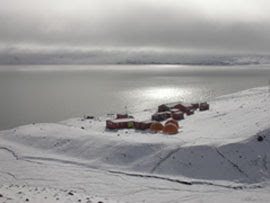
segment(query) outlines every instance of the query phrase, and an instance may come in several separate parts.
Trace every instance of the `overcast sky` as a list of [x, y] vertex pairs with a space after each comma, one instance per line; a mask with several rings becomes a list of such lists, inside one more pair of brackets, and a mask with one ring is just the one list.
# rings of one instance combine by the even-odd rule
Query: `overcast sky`
[[0, 52], [7, 52], [60, 52], [64, 50], [104, 50], [109, 51], [126, 50], [131, 51], [136, 50], [164, 52], [215, 53], [270, 53], [270, 0], [264, 0], [75, 0], [0, 0]]

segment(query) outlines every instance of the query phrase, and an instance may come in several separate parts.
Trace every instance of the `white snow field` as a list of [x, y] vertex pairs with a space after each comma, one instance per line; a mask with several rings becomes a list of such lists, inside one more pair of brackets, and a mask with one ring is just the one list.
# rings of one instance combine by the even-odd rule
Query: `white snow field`
[[[105, 129], [105, 121], [111, 116], [106, 116], [93, 119], [76, 118], [57, 123], [47, 123], [31, 124], [0, 132], [0, 202], [91, 202], [95, 203], [128, 202], [222, 202], [270, 202], [270, 96], [269, 87], [260, 87], [217, 98], [210, 103], [210, 110], [202, 112], [196, 111], [194, 115], [186, 116], [184, 120], [179, 122], [181, 127], [179, 133], [175, 135], [128, 130], [110, 131]], [[132, 114], [139, 120], [148, 119], [156, 109]]]

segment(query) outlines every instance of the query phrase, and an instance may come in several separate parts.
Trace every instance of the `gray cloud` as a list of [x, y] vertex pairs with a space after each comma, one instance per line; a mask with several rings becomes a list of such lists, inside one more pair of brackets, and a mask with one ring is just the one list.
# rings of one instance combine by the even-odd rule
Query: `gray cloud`
[[166, 53], [219, 53], [270, 53], [270, 14], [268, 14], [270, 3], [265, 0], [233, 0], [229, 1], [213, 0], [184, 0], [180, 1], [174, 0], [163, 1], [155, 0], [116, 0], [112, 1], [98, 0], [79, 0], [75, 2], [70, 0], [46, 1], [27, 0], [23, 1], [9, 0], [0, 0], [0, 47], [1, 53], [32, 52], [70, 53], [74, 50], [93, 52], [93, 50], [135, 51], [142, 50], [162, 51]]

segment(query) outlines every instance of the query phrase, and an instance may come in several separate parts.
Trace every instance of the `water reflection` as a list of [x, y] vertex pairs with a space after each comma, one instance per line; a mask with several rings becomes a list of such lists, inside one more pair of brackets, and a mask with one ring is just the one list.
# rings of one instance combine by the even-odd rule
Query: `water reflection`
[[164, 87], [149, 87], [141, 89], [134, 90], [132, 94], [136, 97], [142, 97], [147, 100], [151, 99], [156, 100], [172, 100], [179, 99], [183, 100], [183, 99], [191, 96], [192, 92], [191, 90], [177, 87], [170, 86]]

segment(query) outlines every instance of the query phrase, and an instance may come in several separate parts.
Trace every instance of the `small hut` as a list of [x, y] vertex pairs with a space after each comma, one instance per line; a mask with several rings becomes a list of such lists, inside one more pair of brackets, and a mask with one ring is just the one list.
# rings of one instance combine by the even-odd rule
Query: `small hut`
[[191, 105], [195, 111], [196, 110], [199, 108], [199, 103], [192, 103]]
[[158, 112], [163, 112], [171, 110], [170, 109], [170, 107], [164, 104], [163, 104], [159, 106], [158, 107]]
[[202, 103], [200, 103], [199, 109], [200, 111], [204, 111], [209, 110], [209, 104], [206, 102]]
[[180, 111], [176, 112], [173, 112], [172, 114], [172, 118], [176, 120], [183, 120], [184, 118], [184, 113]]

